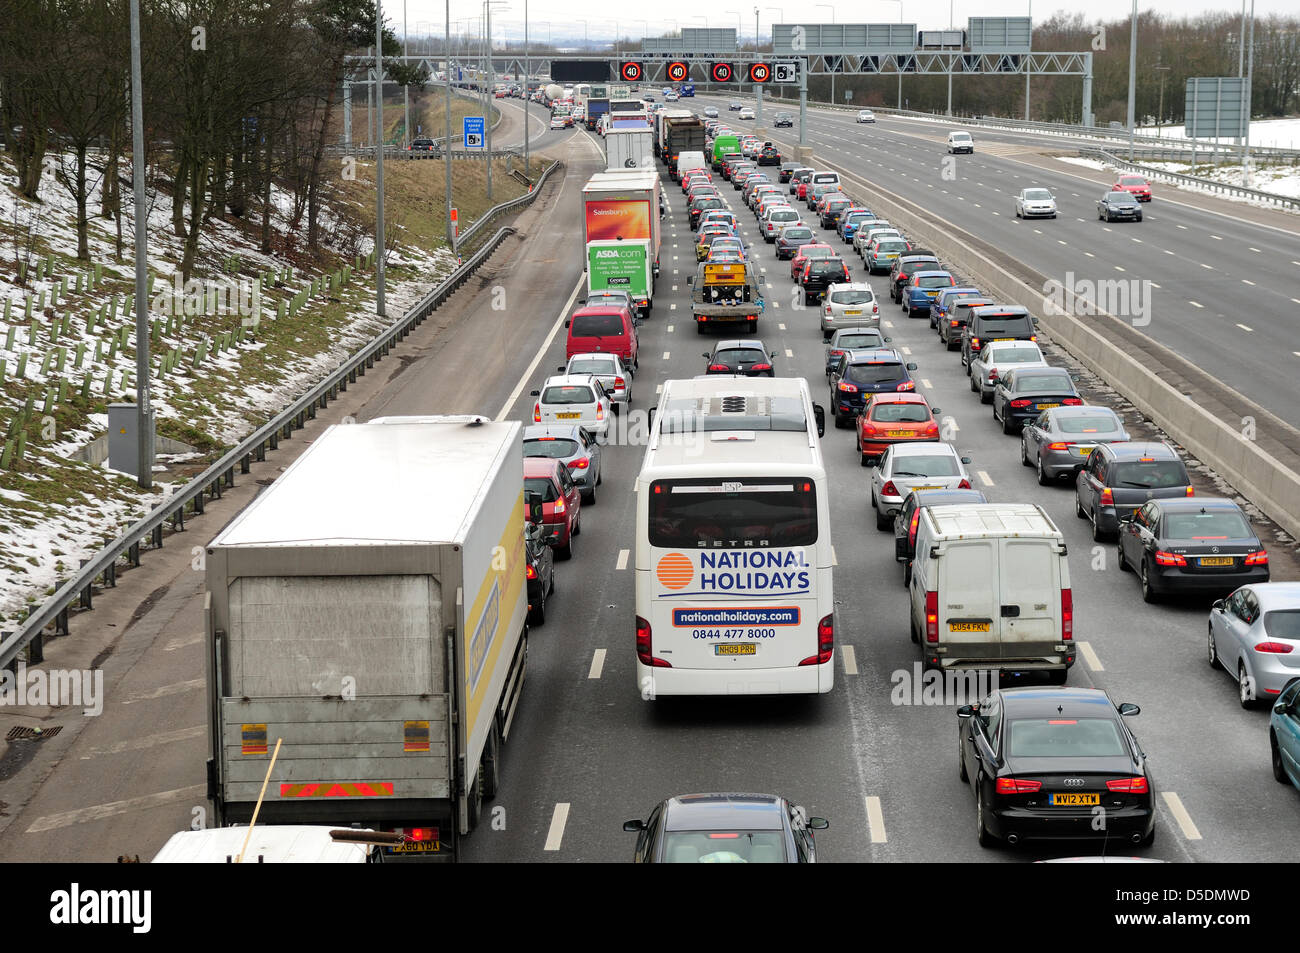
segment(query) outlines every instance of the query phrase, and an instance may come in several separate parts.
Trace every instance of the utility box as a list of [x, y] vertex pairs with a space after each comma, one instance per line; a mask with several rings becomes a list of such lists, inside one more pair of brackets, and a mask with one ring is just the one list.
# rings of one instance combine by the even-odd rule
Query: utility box
[[[113, 403], [108, 405], [109, 431], [109, 451], [108, 460], [110, 468], [139, 477], [138, 466], [139, 455], [138, 442], [138, 409], [136, 403]], [[147, 417], [148, 445], [146, 455], [146, 465], [151, 468], [154, 460], [155, 424], [152, 410]]]

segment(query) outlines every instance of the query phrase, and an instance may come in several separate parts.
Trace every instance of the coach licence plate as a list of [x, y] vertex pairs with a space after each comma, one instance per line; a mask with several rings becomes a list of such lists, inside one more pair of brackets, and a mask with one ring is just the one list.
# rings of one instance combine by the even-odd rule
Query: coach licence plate
[[730, 643], [728, 644], [716, 644], [714, 647], [716, 656], [749, 656], [756, 655], [756, 643]]

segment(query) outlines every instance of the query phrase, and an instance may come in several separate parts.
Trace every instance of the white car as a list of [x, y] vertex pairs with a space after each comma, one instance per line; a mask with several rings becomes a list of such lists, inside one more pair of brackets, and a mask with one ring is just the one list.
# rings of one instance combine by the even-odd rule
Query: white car
[[892, 529], [894, 517], [910, 492], [923, 489], [971, 489], [971, 482], [965, 466], [971, 458], [960, 456], [950, 444], [939, 442], [919, 442], [893, 445], [887, 448], [879, 459], [871, 477], [871, 505], [876, 511], [876, 525], [879, 530]]
[[761, 226], [764, 239], [767, 243], [774, 244], [782, 229], [787, 226], [797, 224], [801, 221], [798, 213], [789, 204], [772, 206], [765, 213]]
[[552, 129], [562, 129], [566, 128], [571, 124], [568, 117], [557, 115], [553, 115], [550, 121], [549, 128]]
[[675, 102], [679, 101], [679, 94], [669, 91], [664, 94], [664, 98], [666, 102]]
[[1054, 197], [1050, 191], [1044, 188], [1035, 187], [1021, 190], [1016, 197], [1016, 216], [1023, 218], [1043, 216], [1057, 218], [1057, 208]]
[[588, 374], [561, 375], [548, 378], [542, 388], [531, 392], [536, 399], [533, 414], [533, 424], [573, 424], [582, 426], [602, 438], [608, 431], [612, 414], [612, 402], [597, 378]]
[[717, 107], [709, 106], [704, 109], [704, 116], [707, 118], [717, 118], [719, 114]]
[[873, 112], [867, 108], [858, 112], [856, 120], [857, 123], [873, 123], [876, 121]]
[[595, 377], [611, 400], [611, 409], [616, 413], [623, 407], [630, 407], [632, 402], [631, 382], [633, 374], [623, 364], [619, 355], [605, 352], [592, 352], [572, 355], [566, 366], [558, 367], [558, 371], [567, 376], [589, 375]]
[[742, 120], [752, 120], [756, 117], [753, 109], [749, 107], [742, 107], [738, 114], [738, 118]]
[[971, 391], [979, 394], [982, 404], [991, 402], [999, 376], [1013, 366], [1039, 365], [1047, 367], [1047, 362], [1037, 343], [1030, 341], [991, 341], [972, 357], [969, 370]]
[[844, 327], [879, 327], [879, 306], [871, 286], [866, 282], [832, 283], [828, 288], [823, 301], [820, 323], [823, 340], [829, 340], [835, 330]]

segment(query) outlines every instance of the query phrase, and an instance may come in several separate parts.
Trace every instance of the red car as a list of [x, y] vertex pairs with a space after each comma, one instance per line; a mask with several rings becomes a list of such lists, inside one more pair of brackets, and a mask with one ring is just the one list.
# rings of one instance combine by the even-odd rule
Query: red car
[[939, 426], [934, 414], [939, 412], [937, 408], [931, 408], [925, 397], [915, 393], [900, 392], [875, 394], [871, 397], [856, 422], [857, 444], [861, 465], [868, 466], [880, 457], [888, 447], [898, 443], [925, 441], [938, 441], [940, 437]]
[[688, 172], [681, 180], [682, 190], [684, 194], [690, 191], [691, 185], [697, 182], [712, 183], [712, 177], [709, 173], [702, 170]]
[[810, 258], [821, 257], [836, 257], [836, 252], [831, 245], [823, 243], [812, 243], [800, 247], [797, 254], [791, 260], [791, 279], [797, 281], [806, 263]]
[[1150, 202], [1152, 198], [1152, 191], [1150, 183], [1143, 177], [1139, 175], [1121, 175], [1111, 190], [1127, 192], [1135, 196], [1139, 202]]
[[544, 542], [553, 547], [560, 558], [569, 559], [572, 555], [573, 537], [580, 534], [581, 492], [561, 460], [542, 457], [528, 457], [523, 459], [525, 495], [535, 494], [542, 504], [543, 514], [541, 525]]

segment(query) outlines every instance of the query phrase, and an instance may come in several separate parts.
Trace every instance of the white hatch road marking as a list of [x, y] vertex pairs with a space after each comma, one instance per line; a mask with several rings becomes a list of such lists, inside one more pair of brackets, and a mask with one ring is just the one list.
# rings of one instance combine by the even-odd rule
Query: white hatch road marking
[[602, 648], [594, 650], [593, 657], [589, 670], [588, 679], [600, 679], [602, 672], [607, 650]]
[[894, 325], [892, 321], [884, 321], [883, 323], [885, 327], [889, 328], [893, 328], [895, 326]]
[[1195, 301], [1189, 300], [1189, 304], [1199, 309], [1203, 309], [1205, 307], [1199, 303]]
[[664, 361], [668, 361], [670, 358], [670, 351], [665, 351], [662, 358]]
[[878, 796], [868, 796], [864, 798], [870, 834], [871, 843], [886, 843], [887, 839], [880, 799]]
[[1174, 792], [1164, 791], [1162, 795], [1168, 808], [1179, 826], [1185, 838], [1189, 840], [1201, 840], [1202, 836], [1190, 816], [1178, 795]]
[[1252, 331], [1254, 329], [1241, 323], [1237, 323], [1236, 326], [1241, 329], [1248, 332]]
[[553, 852], [560, 849], [570, 807], [569, 803], [561, 802], [556, 804], [545, 844], [544, 850]]
[[27, 828], [26, 833], [38, 833], [114, 816], [130, 812], [143, 811], [178, 802], [187, 802], [203, 797], [206, 791], [206, 785], [195, 785], [187, 787], [131, 798], [39, 817]]
[[164, 651], [171, 651], [191, 645], [203, 642], [206, 639], [204, 634], [200, 633], [189, 636], [176, 638], [168, 641], [164, 647]]
[[982, 482], [987, 486], [990, 487], [994, 486], [994, 482], [986, 471], [980, 470], [976, 472]]
[[910, 356], [912, 352], [909, 347], [904, 346], [900, 349], [904, 355]]
[[924, 388], [928, 390], [932, 388], [931, 382], [927, 379], [921, 379], [921, 383]]
[[1187, 230], [1187, 226], [1182, 225], [1180, 224], [1175, 225], [1178, 229]]
[[120, 754], [128, 751], [143, 750], [163, 744], [200, 739], [206, 736], [207, 727], [203, 726], [196, 726], [188, 728], [154, 733], [150, 733], [144, 737], [135, 738], [108, 745], [91, 748], [87, 753], [80, 756], [80, 760], [87, 760], [95, 756]]
[[785, 351], [785, 356], [788, 358], [793, 358], [794, 356], [792, 349], [786, 348]]
[[782, 331], [788, 330], [785, 324], [783, 323], [778, 323], [778, 329]]
[[570, 311], [579, 292], [585, 286], [585, 275], [580, 275], [568, 300], [563, 307], [546, 338], [539, 348], [533, 360], [526, 369], [495, 418], [498, 422], [503, 421], [529, 381], [543, 357], [545, 357], [552, 342]]
[[773, 307], [779, 309], [781, 305], [780, 304], [779, 302], [773, 302]]
[[858, 675], [854, 646], [849, 645], [841, 645], [842, 653], [842, 657], [845, 675]]
[[1161, 250], [1166, 254], [1171, 255], [1175, 255], [1176, 253], [1172, 250], [1166, 249]]
[[182, 694], [203, 687], [206, 683], [206, 679], [193, 679], [168, 685], [146, 692], [134, 693], [123, 700], [122, 704], [130, 704], [178, 694]]
[[630, 553], [629, 549], [624, 548], [619, 550], [619, 554], [617, 559], [616, 570], [619, 571], [624, 571], [627, 567]]
[[1090, 643], [1086, 641], [1080, 641], [1077, 644], [1084, 659], [1091, 671], [1104, 671], [1104, 667]]

